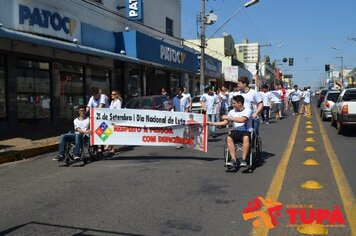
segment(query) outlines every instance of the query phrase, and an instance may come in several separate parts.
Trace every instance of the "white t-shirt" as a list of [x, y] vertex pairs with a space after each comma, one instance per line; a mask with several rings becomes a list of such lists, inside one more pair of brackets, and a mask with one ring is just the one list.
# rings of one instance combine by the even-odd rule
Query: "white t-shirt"
[[221, 101], [222, 106], [227, 107], [229, 106], [228, 102], [229, 92], [220, 92], [218, 95]]
[[80, 133], [77, 130], [77, 128], [79, 128], [83, 130], [87, 130], [89, 127], [89, 118], [85, 118], [84, 120], [79, 119], [79, 117], [75, 119], [74, 120], [74, 125], [75, 133], [78, 134]]
[[303, 96], [305, 104], [306, 103], [310, 103], [310, 92], [308, 91], [304, 91]]
[[236, 94], [238, 95], [242, 95], [244, 98], [244, 107], [247, 108], [251, 109], [254, 113], [255, 112], [257, 108], [257, 103], [258, 105], [261, 101], [262, 103], [262, 99], [259, 93], [256, 91], [252, 89], [249, 89], [249, 90], [247, 93], [240, 91]]
[[291, 90], [290, 97], [291, 95], [291, 100], [292, 102], [299, 101], [302, 94], [300, 90], [298, 89], [296, 92], [295, 88], [292, 92]]
[[272, 96], [270, 92], [269, 91], [265, 92], [261, 91], [259, 93], [262, 99], [264, 107], [265, 106], [270, 106], [270, 101], [272, 98]]
[[104, 94], [100, 94], [99, 98], [96, 100], [92, 95], [87, 105], [87, 107], [92, 108], [90, 107], [97, 108], [98, 108], [100, 104], [104, 104], [104, 108], [109, 108], [110, 106], [107, 99], [106, 100], [106, 95]]
[[122, 105], [122, 101], [121, 103], [120, 99], [115, 100], [111, 101], [110, 108], [111, 109], [121, 109]]
[[275, 96], [273, 96], [272, 101], [275, 103], [281, 103], [281, 100], [283, 93], [281, 90], [275, 90], [270, 92]]
[[190, 93], [182, 93], [181, 104], [183, 104], [183, 111], [184, 111], [189, 108], [190, 108], [190, 102], [192, 99]]
[[206, 115], [207, 114], [217, 114], [217, 105], [220, 101], [218, 97], [215, 93], [211, 95], [205, 93], [201, 96], [200, 101], [205, 102]]
[[253, 122], [252, 115], [252, 110], [251, 110], [248, 108], [244, 108], [244, 110], [240, 111], [238, 111], [234, 109], [230, 111], [229, 112], [227, 116], [236, 117], [247, 117], [248, 119], [248, 121], [246, 123], [234, 122], [233, 123], [234, 130], [241, 131], [252, 131], [252, 120]]

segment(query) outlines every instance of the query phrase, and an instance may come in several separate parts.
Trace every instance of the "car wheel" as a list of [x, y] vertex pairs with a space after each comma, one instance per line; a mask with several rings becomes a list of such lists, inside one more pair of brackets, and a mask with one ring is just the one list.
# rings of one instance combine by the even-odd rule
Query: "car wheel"
[[322, 109], [320, 112], [320, 117], [322, 117]]
[[336, 121], [334, 119], [332, 115], [331, 118], [331, 125], [333, 128], [336, 124]]
[[321, 112], [322, 114], [321, 115], [322, 121], [326, 121], [327, 119], [324, 113], [325, 112]]
[[337, 133], [339, 134], [343, 134], [344, 130], [343, 124], [342, 126], [339, 121], [338, 123], [337, 121]]

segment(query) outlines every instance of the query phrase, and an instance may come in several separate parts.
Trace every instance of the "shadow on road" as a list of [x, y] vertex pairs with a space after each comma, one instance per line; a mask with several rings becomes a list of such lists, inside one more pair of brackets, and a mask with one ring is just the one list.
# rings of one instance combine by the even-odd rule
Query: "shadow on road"
[[[70, 235], [93, 235], [97, 234], [114, 235], [136, 236], [144, 236], [141, 234], [130, 233], [111, 231], [101, 230], [86, 228], [70, 226], [55, 224], [45, 223], [32, 221], [27, 223], [15, 226], [0, 232], [0, 235], [17, 234], [16, 232], [21, 230], [21, 232], [23, 232], [27, 231], [27, 232], [33, 228], [36, 228], [36, 232], [49, 232], [58, 233], [58, 230], [65, 230], [67, 229], [72, 231], [75, 230], [78, 232]], [[44, 229], [42, 230], [37, 228], [40, 227]], [[51, 228], [50, 230], [48, 229]]]

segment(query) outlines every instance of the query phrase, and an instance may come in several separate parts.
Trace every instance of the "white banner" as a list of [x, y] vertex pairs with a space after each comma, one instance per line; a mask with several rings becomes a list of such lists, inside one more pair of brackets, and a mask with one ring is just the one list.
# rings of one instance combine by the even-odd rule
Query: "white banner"
[[92, 108], [90, 114], [90, 126], [93, 133], [91, 136], [91, 143], [97, 145], [137, 145], [160, 146], [175, 146], [179, 145], [207, 152], [207, 136], [206, 115], [201, 114], [178, 112], [150, 110], [122, 109]]

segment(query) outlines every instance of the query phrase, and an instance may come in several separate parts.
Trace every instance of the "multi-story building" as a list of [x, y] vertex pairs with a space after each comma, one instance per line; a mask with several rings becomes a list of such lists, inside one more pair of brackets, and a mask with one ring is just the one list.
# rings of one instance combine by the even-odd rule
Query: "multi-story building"
[[[247, 40], [249, 39], [244, 39], [241, 44], [236, 44], [235, 46], [237, 53], [237, 59], [243, 62], [246, 69], [252, 73], [252, 75], [256, 75], [258, 70], [257, 66], [259, 62], [260, 58], [260, 47], [259, 43], [251, 43]], [[253, 77], [250, 83], [252, 87], [255, 86], [255, 81], [256, 77]]]
[[[210, 38], [207, 42], [205, 50], [206, 54], [220, 61], [221, 66], [221, 70], [220, 74], [215, 72], [213, 77], [208, 70], [208, 66], [206, 64], [205, 78], [206, 76], [206, 83], [213, 85], [219, 86], [223, 84], [231, 88], [236, 85], [238, 77], [241, 76], [246, 76], [250, 78], [252, 77], [251, 73], [245, 69], [242, 63], [236, 59], [236, 53], [235, 44], [234, 40], [231, 35], [225, 33], [223, 37]], [[192, 42], [196, 45], [200, 45], [200, 40], [196, 39], [197, 40], [189, 40], [187, 41]], [[194, 48], [198, 50], [198, 46]], [[199, 78], [197, 78], [197, 85]]]
[[91, 86], [97, 86], [105, 93], [109, 93], [111, 89], [117, 89], [122, 92], [126, 102], [130, 97], [158, 93], [161, 87], [172, 92], [178, 86], [193, 78], [197, 71], [197, 55], [189, 48], [182, 46], [180, 38], [181, 30], [181, 0], [160, 0], [145, 2], [141, 0], [64, 0], [60, 1], [50, 0], [0, 0], [0, 131], [16, 132], [22, 124], [41, 124], [41, 127], [61, 125], [71, 127], [73, 118], [77, 116], [76, 107], [89, 101], [88, 91]]

